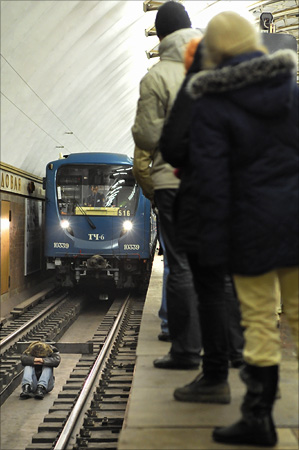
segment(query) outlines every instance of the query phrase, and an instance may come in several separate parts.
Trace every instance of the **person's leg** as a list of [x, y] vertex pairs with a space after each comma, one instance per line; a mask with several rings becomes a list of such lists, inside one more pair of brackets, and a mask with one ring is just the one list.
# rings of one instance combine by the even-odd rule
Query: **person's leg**
[[33, 387], [33, 382], [34, 376], [36, 380], [35, 370], [33, 366], [25, 366], [24, 368], [22, 380], [22, 386], [29, 384], [32, 389]]
[[[159, 211], [160, 229], [163, 238], [169, 269], [169, 274], [167, 278], [166, 296], [167, 298], [167, 310], [169, 331], [172, 344], [170, 354], [178, 363], [187, 368], [185, 364], [193, 366], [199, 365], [201, 346], [201, 335], [198, 315], [197, 298], [189, 265], [185, 254], [177, 250], [173, 219], [173, 206], [177, 190], [173, 189], [155, 190], [155, 202]], [[168, 361], [165, 363], [170, 367], [165, 367], [164, 361], [154, 360], [155, 367], [171, 368]]]
[[195, 287], [198, 295], [199, 303], [199, 309], [204, 353], [203, 358], [203, 373], [197, 377], [189, 384], [181, 388], [177, 388], [174, 392], [175, 399], [181, 401], [207, 403], [229, 403], [231, 398], [229, 386], [227, 381], [228, 373], [228, 347], [227, 316], [224, 285], [225, 277], [225, 271], [222, 266], [214, 267], [202, 267], [197, 254], [188, 254], [188, 258], [193, 275]]
[[40, 376], [38, 380], [38, 382], [35, 394], [35, 398], [39, 400], [43, 399], [45, 394], [53, 389], [54, 385], [53, 368], [51, 367], [43, 366], [41, 375]]
[[51, 367], [43, 366], [41, 375], [38, 381], [38, 386], [42, 386], [45, 388], [46, 392], [50, 392], [53, 389], [54, 385], [53, 372], [53, 368]]
[[280, 338], [276, 322], [277, 288], [277, 275], [276, 270], [256, 277], [251, 277], [235, 275], [234, 280], [237, 293], [241, 306], [242, 324], [245, 328], [245, 344], [243, 354], [246, 364], [239, 374], [248, 388], [241, 407], [242, 419], [228, 427], [216, 428], [213, 433], [214, 440], [228, 444], [241, 444], [271, 446], [278, 442], [272, 416], [272, 410], [277, 389], [279, 365], [281, 359]]
[[199, 299], [199, 304], [200, 320], [202, 332], [202, 339], [204, 351], [203, 362], [203, 371], [206, 376], [212, 379], [221, 380], [226, 380], [228, 375], [228, 338], [227, 315], [227, 309], [225, 295], [225, 272], [224, 268], [220, 266], [214, 267], [203, 267], [198, 264], [198, 260], [196, 255], [196, 262], [193, 258], [189, 259], [192, 270], [194, 276], [194, 280]]
[[280, 315], [282, 311], [281, 304], [281, 289], [279, 284], [279, 280], [277, 279], [276, 289], [277, 291], [277, 298], [276, 309], [276, 313], [277, 327], [280, 327]]
[[298, 332], [299, 322], [299, 304], [298, 300], [299, 296], [299, 267], [292, 267], [290, 268], [284, 268], [278, 270], [278, 277], [281, 290], [281, 296], [285, 313], [290, 325], [290, 326], [297, 351], [297, 355], [299, 358], [299, 351], [298, 347], [299, 343], [299, 336]]
[[25, 365], [21, 384], [22, 386], [22, 391], [20, 395], [21, 400], [22, 399], [27, 399], [31, 397], [36, 388], [37, 380], [35, 370], [33, 366], [26, 366]]
[[[161, 327], [162, 335], [168, 336], [169, 334], [168, 324], [167, 309], [166, 290], [168, 274], [169, 274], [169, 269], [167, 259], [164, 242], [163, 239], [161, 232], [160, 233], [160, 239], [159, 237], [160, 244], [163, 250], [163, 258], [164, 266], [163, 275], [162, 296], [161, 306], [158, 313], [159, 317], [161, 320]], [[159, 337], [160, 339], [160, 334]]]
[[263, 367], [248, 365], [243, 366], [240, 372], [241, 378], [247, 387], [247, 391], [241, 407], [242, 418], [231, 426], [214, 428], [213, 437], [215, 441], [227, 444], [242, 445], [273, 446], [277, 443], [277, 437], [275, 427], [272, 417], [272, 410], [278, 382], [278, 378], [279, 366], [277, 365]]
[[277, 328], [276, 315], [277, 295], [279, 294], [277, 290], [277, 274], [275, 270], [262, 275], [251, 277], [234, 275], [234, 280], [237, 293], [240, 302], [242, 319], [241, 323], [244, 327], [245, 344], [243, 354], [246, 363], [262, 367], [280, 364], [281, 356], [281, 351], [280, 334]]
[[229, 360], [232, 367], [239, 368], [244, 362], [243, 358], [244, 338], [243, 329], [241, 325], [241, 318], [239, 301], [238, 301], [233, 283], [231, 277], [227, 275], [225, 278], [225, 295], [227, 311], [228, 325], [229, 356]]

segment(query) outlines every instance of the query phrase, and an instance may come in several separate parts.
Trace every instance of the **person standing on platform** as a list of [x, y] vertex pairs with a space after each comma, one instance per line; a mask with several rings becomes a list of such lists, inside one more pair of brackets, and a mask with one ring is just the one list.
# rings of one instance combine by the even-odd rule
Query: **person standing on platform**
[[149, 172], [154, 190], [154, 202], [159, 212], [159, 221], [161, 234], [164, 242], [169, 269], [166, 291], [168, 323], [171, 342], [170, 353], [154, 361], [154, 366], [158, 368], [171, 369], [191, 369], [199, 367], [201, 346], [201, 337], [195, 290], [193, 284], [191, 271], [185, 254], [177, 250], [176, 240], [173, 227], [172, 212], [176, 195], [179, 185], [179, 181], [173, 173], [173, 167], [163, 161], [158, 145], [162, 129], [184, 77], [184, 70], [183, 57], [186, 44], [195, 36], [201, 36], [200, 32], [191, 28], [191, 21], [183, 5], [173, 1], [167, 1], [159, 9], [156, 16], [155, 25], [160, 42], [159, 50], [160, 61], [149, 70], [140, 82], [140, 94], [135, 121], [132, 130], [133, 137], [136, 145], [134, 155], [134, 173], [136, 178]]
[[[190, 176], [187, 168], [190, 145], [190, 138], [189, 134], [192, 114], [193, 101], [187, 93], [185, 89], [190, 77], [202, 69], [202, 56], [204, 41], [194, 38], [187, 46], [185, 54], [185, 65], [187, 74], [181, 88], [178, 93], [172, 109], [163, 129], [159, 145], [164, 159], [175, 167], [181, 179], [173, 220], [178, 244], [182, 251], [186, 251], [190, 264], [197, 293], [196, 303], [198, 303], [204, 353], [202, 372], [192, 382], [181, 388], [177, 388], [174, 393], [176, 400], [188, 402], [223, 403], [229, 403], [231, 398], [228, 380], [229, 358], [233, 367], [241, 366], [242, 362], [243, 339], [241, 326], [233, 321], [238, 312], [238, 301], [234, 293], [231, 278], [227, 274], [227, 269], [223, 263], [213, 266], [203, 265], [195, 253], [197, 245], [197, 232], [196, 228], [198, 211], [193, 211], [201, 207], [195, 203], [193, 189], [194, 180]], [[217, 248], [212, 248], [211, 253], [217, 252]], [[186, 222], [182, 228], [181, 224], [182, 220]], [[231, 312], [236, 312], [232, 316]]]
[[[245, 328], [244, 366], [239, 373], [247, 388], [241, 409], [242, 418], [231, 426], [216, 428], [213, 433], [213, 440], [227, 444], [242, 445], [275, 446], [277, 438], [272, 412], [276, 394], [281, 356], [281, 343], [276, 319], [277, 291], [276, 287], [279, 282], [284, 307], [295, 341], [298, 346], [298, 298], [299, 278], [298, 274], [299, 256], [298, 231], [299, 220], [298, 195], [299, 190], [298, 113], [299, 89], [296, 83], [297, 60], [295, 51], [283, 49], [269, 56], [260, 41], [260, 35], [249, 21], [232, 11], [227, 11], [217, 15], [209, 22], [204, 39], [204, 70], [192, 76], [186, 87], [191, 97], [195, 100], [190, 131], [190, 151], [185, 169], [191, 182], [188, 195], [193, 197], [193, 210], [188, 210], [188, 215], [183, 213], [184, 197], [180, 200], [179, 229], [185, 229], [191, 216], [188, 242], [186, 234], [182, 238], [190, 251], [196, 251], [196, 257], [201, 264], [214, 267], [220, 264], [230, 268], [241, 307], [242, 324]], [[211, 313], [211, 327], [214, 317]]]

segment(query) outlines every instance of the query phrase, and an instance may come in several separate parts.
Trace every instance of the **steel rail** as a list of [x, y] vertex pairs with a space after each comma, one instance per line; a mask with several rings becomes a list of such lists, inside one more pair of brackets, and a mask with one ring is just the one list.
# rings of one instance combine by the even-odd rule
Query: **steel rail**
[[76, 424], [77, 420], [86, 401], [92, 387], [95, 381], [96, 377], [100, 371], [104, 362], [105, 357], [108, 351], [115, 334], [117, 328], [122, 318], [123, 313], [129, 302], [129, 295], [120, 309], [116, 319], [108, 335], [102, 348], [99, 353], [93, 366], [88, 376], [85, 381], [76, 403], [69, 416], [53, 449], [54, 450], [65, 450], [69, 440], [71, 434]]
[[11, 342], [14, 338], [18, 338], [17, 337], [34, 323], [37, 321], [51, 309], [63, 300], [67, 295], [67, 293], [65, 293], [57, 299], [38, 314], [15, 331], [0, 341], [0, 351]]

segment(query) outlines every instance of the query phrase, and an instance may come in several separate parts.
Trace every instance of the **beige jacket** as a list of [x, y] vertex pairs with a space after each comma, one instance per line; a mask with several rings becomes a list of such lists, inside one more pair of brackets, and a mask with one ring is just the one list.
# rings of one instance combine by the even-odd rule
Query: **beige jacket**
[[134, 155], [134, 165], [133, 170], [135, 178], [142, 188], [144, 193], [148, 198], [153, 199], [153, 191], [159, 189], [176, 189], [179, 185], [179, 180], [173, 175], [173, 167], [164, 161], [160, 152], [158, 146], [164, 123], [170, 112], [176, 96], [185, 76], [185, 69], [183, 64], [185, 48], [188, 42], [195, 37], [201, 36], [200, 31], [189, 28], [176, 31], [165, 37], [161, 42], [159, 47], [160, 61], [150, 69], [140, 82], [140, 96], [138, 102], [135, 122], [132, 128], [133, 137], [136, 145]]

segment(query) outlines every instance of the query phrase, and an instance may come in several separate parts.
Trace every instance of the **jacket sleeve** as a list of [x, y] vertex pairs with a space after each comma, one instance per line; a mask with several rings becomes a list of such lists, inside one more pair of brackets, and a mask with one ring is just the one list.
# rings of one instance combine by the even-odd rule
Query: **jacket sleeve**
[[174, 167], [184, 167], [187, 161], [187, 157], [189, 149], [189, 133], [193, 101], [186, 91], [185, 87], [188, 81], [188, 77], [187, 76], [177, 96], [169, 116], [164, 126], [159, 144], [159, 148], [163, 156], [163, 159]]
[[60, 363], [61, 359], [60, 355], [57, 349], [58, 348], [53, 347], [53, 352], [50, 356], [46, 357], [43, 358], [44, 363], [42, 364], [49, 367], [58, 367]]
[[21, 362], [23, 366], [33, 366], [34, 364], [34, 357], [30, 355], [24, 354], [24, 352], [21, 356]]
[[166, 116], [166, 110], [159, 94], [159, 88], [156, 79], [149, 73], [141, 80], [140, 87], [140, 96], [138, 102], [135, 122], [132, 128], [132, 133], [136, 146], [144, 150], [152, 152], [157, 148]]
[[154, 189], [152, 180], [150, 172], [150, 166], [152, 162], [151, 153], [147, 151], [139, 149], [136, 145], [134, 152], [133, 174], [137, 182], [141, 187], [144, 195], [150, 200], [152, 201], [154, 197]]

